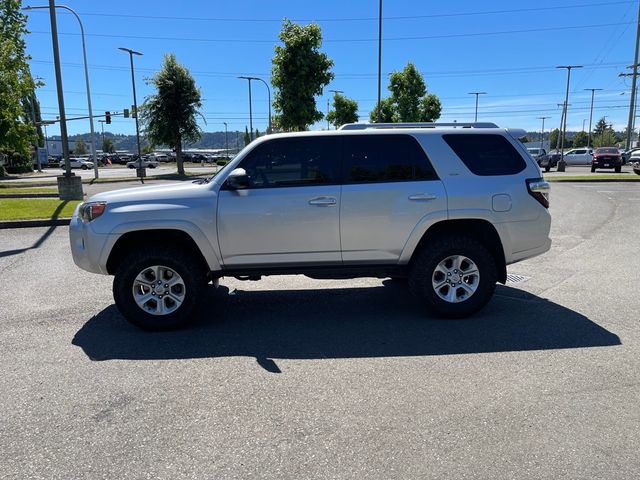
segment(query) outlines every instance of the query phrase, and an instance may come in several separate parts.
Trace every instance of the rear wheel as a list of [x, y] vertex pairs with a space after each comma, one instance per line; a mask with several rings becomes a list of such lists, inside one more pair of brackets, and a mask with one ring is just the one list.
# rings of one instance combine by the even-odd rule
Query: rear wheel
[[466, 317], [482, 309], [494, 294], [497, 278], [497, 270], [495, 260], [489, 251], [479, 242], [472, 238], [455, 235], [451, 235], [428, 244], [418, 255], [410, 270], [409, 277], [409, 286], [412, 292], [422, 300], [430, 310], [443, 317], [456, 318]]
[[548, 166], [545, 166], [545, 172], [549, 172], [551, 168], [550, 165], [546, 165]]
[[188, 324], [203, 293], [203, 289], [206, 284], [206, 268], [190, 255], [169, 247], [154, 247], [141, 252], [134, 252], [123, 259], [114, 277], [113, 288], [114, 299], [119, 310], [128, 321], [144, 329], [151, 330], [162, 330], [182, 327]]
[[615, 173], [621, 173], [621, 166], [617, 166], [616, 168], [615, 166]]
[[592, 166], [591, 169], [591, 173], [594, 173], [596, 171], [596, 167], [594, 166]]

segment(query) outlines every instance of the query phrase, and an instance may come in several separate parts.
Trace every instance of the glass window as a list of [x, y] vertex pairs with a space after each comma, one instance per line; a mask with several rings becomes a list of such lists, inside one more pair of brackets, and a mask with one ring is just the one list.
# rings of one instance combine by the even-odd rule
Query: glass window
[[442, 136], [446, 142], [472, 173], [481, 176], [508, 175], [517, 173], [523, 170], [526, 166], [524, 159], [507, 139], [500, 135], [476, 134], [446, 134]]
[[416, 139], [408, 135], [354, 135], [343, 137], [344, 183], [359, 183], [427, 180], [437, 179], [437, 175], [433, 169], [426, 154]]
[[249, 178], [249, 188], [267, 188], [296, 186], [317, 185], [337, 183], [338, 158], [337, 151], [337, 137], [293, 137], [270, 140], [256, 147], [241, 163], [239, 167], [245, 169]]

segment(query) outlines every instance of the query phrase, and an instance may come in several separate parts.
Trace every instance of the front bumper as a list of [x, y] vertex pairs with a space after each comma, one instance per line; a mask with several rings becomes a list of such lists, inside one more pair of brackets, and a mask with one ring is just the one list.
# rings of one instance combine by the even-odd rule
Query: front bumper
[[107, 275], [106, 262], [103, 253], [109, 249], [105, 248], [110, 244], [114, 243], [114, 235], [100, 234], [96, 233], [91, 227], [91, 225], [84, 222], [78, 217], [78, 207], [75, 211], [69, 226], [70, 244], [73, 260], [76, 265], [84, 270], [94, 273]]

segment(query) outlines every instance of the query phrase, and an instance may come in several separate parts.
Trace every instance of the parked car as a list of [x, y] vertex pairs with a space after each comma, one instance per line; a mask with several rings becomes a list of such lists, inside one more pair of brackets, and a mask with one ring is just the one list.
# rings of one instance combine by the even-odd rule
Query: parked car
[[[94, 168], [94, 163], [90, 161], [80, 158], [70, 158], [69, 161], [71, 169], [77, 168], [85, 170], [90, 168]], [[65, 159], [61, 159], [59, 163], [59, 168], [66, 169]]]
[[433, 314], [445, 317], [465, 317], [478, 311], [492, 298], [497, 282], [506, 283], [507, 265], [545, 253], [550, 247], [549, 184], [542, 179], [540, 169], [517, 139], [525, 133], [488, 124], [471, 124], [463, 130], [448, 124], [349, 124], [336, 131], [266, 135], [254, 141], [216, 175], [200, 182], [153, 186], [100, 193], [77, 207], [69, 228], [74, 263], [90, 272], [114, 275], [113, 292], [118, 310], [131, 322], [145, 329], [179, 328], [191, 320], [205, 293], [206, 283], [228, 276], [255, 281], [266, 275], [303, 274], [313, 278], [405, 277], [411, 290]]
[[602, 148], [598, 148], [594, 151], [591, 168], [592, 173], [596, 171], [596, 169], [609, 168], [613, 168], [616, 173], [620, 173], [623, 162], [623, 159], [618, 148], [612, 147], [604, 147]]
[[593, 153], [593, 149], [580, 148], [582, 149], [574, 149], [570, 150], [564, 154], [564, 160], [567, 165], [591, 165], [592, 161]]
[[159, 166], [159, 162], [152, 158], [147, 157], [147, 158], [143, 157], [142, 160], [134, 160], [127, 162], [126, 166], [131, 169], [138, 168], [149, 168], [153, 169]]
[[153, 159], [159, 162], [163, 162], [165, 163], [170, 161], [170, 159], [168, 155], [167, 154], [154, 152], [154, 153], [149, 154], [148, 157], [149, 158]]
[[556, 168], [561, 156], [560, 152], [551, 152], [540, 158], [539, 162], [539, 166], [545, 170], [545, 172], [549, 172], [551, 168]]

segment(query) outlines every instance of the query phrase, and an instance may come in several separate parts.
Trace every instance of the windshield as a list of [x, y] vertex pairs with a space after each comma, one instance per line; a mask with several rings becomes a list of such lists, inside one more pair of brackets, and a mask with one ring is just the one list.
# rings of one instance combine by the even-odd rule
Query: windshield
[[619, 152], [617, 148], [599, 148], [594, 152], [597, 154], [618, 154]]

